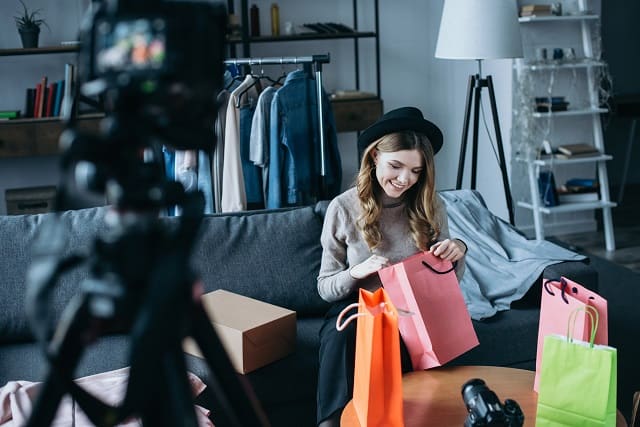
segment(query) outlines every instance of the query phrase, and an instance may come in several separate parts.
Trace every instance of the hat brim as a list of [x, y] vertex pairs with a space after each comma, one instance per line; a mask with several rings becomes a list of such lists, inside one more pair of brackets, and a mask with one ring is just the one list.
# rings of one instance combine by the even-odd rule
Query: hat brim
[[443, 142], [443, 134], [437, 126], [428, 120], [411, 117], [397, 117], [395, 118], [390, 118], [379, 121], [366, 128], [360, 135], [358, 139], [358, 146], [361, 151], [367, 148], [371, 143], [388, 134], [403, 131], [412, 131], [423, 134], [428, 138], [431, 143], [434, 155], [442, 148]]

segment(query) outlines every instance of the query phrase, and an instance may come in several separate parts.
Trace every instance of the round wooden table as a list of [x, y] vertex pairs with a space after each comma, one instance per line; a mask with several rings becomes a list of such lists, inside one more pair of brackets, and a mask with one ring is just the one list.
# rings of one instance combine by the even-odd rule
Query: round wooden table
[[[496, 393], [501, 402], [508, 398], [517, 401], [525, 416], [524, 426], [534, 426], [537, 402], [537, 393], [533, 391], [534, 372], [520, 369], [483, 366], [459, 366], [455, 367], [444, 367], [408, 373], [403, 378], [404, 412], [405, 427], [413, 427], [436, 426], [440, 427], [453, 426], [458, 427], [462, 426], [467, 415], [466, 407], [462, 399], [461, 390], [463, 384], [470, 379], [475, 378], [483, 379], [489, 388]], [[350, 402], [342, 413], [341, 427], [359, 426], [355, 410]], [[616, 427], [627, 427], [626, 421], [618, 411]]]

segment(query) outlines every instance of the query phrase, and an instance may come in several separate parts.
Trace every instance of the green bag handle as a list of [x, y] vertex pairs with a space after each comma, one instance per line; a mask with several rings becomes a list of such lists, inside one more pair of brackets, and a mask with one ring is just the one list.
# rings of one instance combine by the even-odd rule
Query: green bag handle
[[576, 319], [578, 312], [583, 311], [587, 314], [590, 320], [591, 324], [591, 332], [589, 340], [589, 344], [591, 348], [593, 348], [598, 325], [599, 321], [599, 312], [595, 307], [591, 306], [583, 306], [573, 310], [570, 314], [568, 320], [567, 339], [568, 343], [573, 341], [573, 333]]

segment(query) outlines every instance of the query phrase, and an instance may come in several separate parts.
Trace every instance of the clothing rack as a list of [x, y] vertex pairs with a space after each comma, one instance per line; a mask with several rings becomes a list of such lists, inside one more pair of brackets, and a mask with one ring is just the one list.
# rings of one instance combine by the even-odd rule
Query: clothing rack
[[225, 60], [224, 63], [228, 65], [267, 65], [290, 64], [309, 64], [313, 66], [315, 75], [319, 125], [320, 139], [320, 151], [321, 157], [320, 172], [322, 183], [322, 187], [324, 190], [324, 180], [326, 175], [325, 146], [324, 121], [322, 89], [322, 65], [330, 62], [330, 54], [324, 54], [322, 55], [299, 56], [264, 57], [250, 58], [234, 58]]

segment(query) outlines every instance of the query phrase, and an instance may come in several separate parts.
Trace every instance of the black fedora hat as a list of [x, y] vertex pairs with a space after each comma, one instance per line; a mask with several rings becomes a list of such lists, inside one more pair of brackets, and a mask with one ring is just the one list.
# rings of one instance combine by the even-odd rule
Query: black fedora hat
[[422, 113], [418, 108], [412, 107], [402, 107], [388, 112], [381, 117], [374, 123], [363, 131], [358, 138], [358, 144], [359, 150], [363, 150], [370, 144], [385, 135], [396, 132], [403, 131], [412, 131], [426, 135], [431, 143], [434, 154], [440, 150], [443, 144], [443, 135], [439, 128], [433, 123], [425, 119]]

